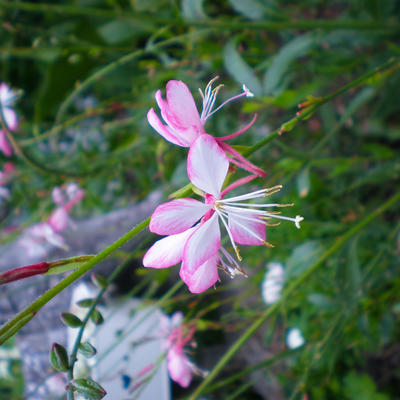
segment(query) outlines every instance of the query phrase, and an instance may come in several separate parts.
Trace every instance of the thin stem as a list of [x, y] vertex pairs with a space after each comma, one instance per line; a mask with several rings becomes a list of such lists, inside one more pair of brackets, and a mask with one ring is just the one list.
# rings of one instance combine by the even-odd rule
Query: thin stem
[[197, 399], [237, 352], [268, 318], [279, 309], [281, 302], [287, 298], [302, 284], [333, 254], [339, 249], [352, 237], [376, 218], [393, 205], [400, 201], [400, 190], [379, 207], [365, 217], [351, 229], [346, 232], [343, 236], [339, 237], [329, 249], [301, 275], [290, 284], [284, 291], [280, 300], [269, 307], [244, 333], [231, 347], [218, 362], [206, 378], [197, 388], [189, 398], [191, 400]]

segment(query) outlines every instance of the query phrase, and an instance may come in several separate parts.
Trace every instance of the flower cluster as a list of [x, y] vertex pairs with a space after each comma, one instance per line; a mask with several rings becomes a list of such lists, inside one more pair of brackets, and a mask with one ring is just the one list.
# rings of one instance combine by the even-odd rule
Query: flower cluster
[[[181, 81], [169, 81], [167, 85], [167, 100], [162, 99], [161, 92], [157, 91], [156, 100], [161, 110], [161, 114], [167, 125], [163, 125], [152, 108], [148, 114], [149, 122], [155, 130], [172, 143], [190, 148], [187, 163], [187, 174], [196, 191], [204, 198], [204, 202], [189, 198], [177, 199], [161, 205], [153, 213], [150, 223], [150, 231], [166, 237], [156, 242], [145, 254], [143, 261], [144, 267], [165, 268], [181, 262], [180, 276], [192, 293], [200, 293], [212, 286], [219, 280], [218, 269], [222, 269], [232, 277], [238, 274], [245, 275], [236, 260], [221, 244], [221, 226], [225, 229], [237, 259], [241, 261], [238, 245], [263, 245], [272, 246], [266, 240], [265, 228], [271, 218], [292, 221], [298, 229], [303, 218], [299, 216], [292, 218], [279, 215], [279, 212], [269, 210], [269, 208], [288, 206], [274, 203], [268, 204], [250, 203], [246, 201], [268, 196], [280, 190], [281, 186], [266, 188], [246, 194], [233, 197], [226, 197], [230, 191], [249, 182], [258, 176], [265, 176], [264, 172], [252, 164], [223, 141], [244, 132], [254, 121], [242, 130], [223, 138], [215, 138], [205, 132], [204, 123], [209, 117], [227, 103], [237, 98], [252, 95], [244, 85], [244, 92], [228, 100], [212, 111], [219, 86], [212, 90], [210, 81], [203, 95], [203, 110], [200, 117], [188, 87]], [[222, 188], [227, 176], [230, 162], [253, 174]]]
[[52, 192], [52, 197], [54, 202], [57, 206], [52, 212], [47, 220], [34, 225], [26, 229], [19, 239], [20, 243], [26, 250], [31, 257], [40, 257], [45, 256], [47, 252], [46, 247], [46, 243], [56, 247], [66, 248], [65, 239], [59, 234], [71, 225], [71, 221], [69, 217], [69, 212], [72, 207], [82, 200], [84, 193], [82, 189], [75, 183], [70, 183], [63, 189], [59, 187], [55, 187]]

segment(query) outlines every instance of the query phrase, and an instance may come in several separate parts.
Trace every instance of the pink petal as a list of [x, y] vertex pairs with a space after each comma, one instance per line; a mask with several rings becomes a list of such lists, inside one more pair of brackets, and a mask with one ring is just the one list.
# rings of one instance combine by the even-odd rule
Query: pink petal
[[230, 162], [243, 169], [259, 176], [264, 177], [266, 176], [266, 173], [260, 168], [256, 166], [245, 158], [242, 154], [237, 151], [227, 144], [221, 141], [218, 141], [219, 144], [221, 148], [222, 149], [227, 153], [232, 155], [232, 158], [230, 158]]
[[197, 268], [217, 253], [220, 247], [220, 232], [218, 218], [217, 214], [214, 214], [209, 220], [197, 226], [194, 232], [187, 241], [184, 249], [183, 256], [182, 269], [188, 274], [194, 274]]
[[50, 217], [49, 216], [48, 224], [52, 227], [55, 232], [60, 232], [66, 229], [68, 225], [69, 219], [68, 213], [67, 212], [63, 207], [59, 207], [53, 211]]
[[203, 134], [194, 142], [189, 151], [187, 169], [189, 178], [194, 185], [207, 193], [211, 194], [218, 199], [220, 196], [222, 186], [228, 172], [229, 162], [228, 158], [213, 137], [207, 134]]
[[171, 131], [169, 127], [163, 124], [162, 123], [159, 118], [155, 112], [153, 108], [148, 111], [147, 116], [148, 121], [151, 126], [163, 137], [168, 141], [172, 143], [183, 147], [188, 147], [184, 144], [183, 144], [181, 140], [177, 138], [176, 134], [172, 131]]
[[188, 287], [189, 291], [193, 293], [200, 293], [206, 290], [214, 285], [219, 279], [218, 272], [217, 264], [219, 260], [219, 256], [220, 255], [216, 254], [196, 269], [195, 273], [188, 273], [185, 269], [181, 268], [180, 273], [180, 277], [185, 283]]
[[[167, 124], [169, 130], [183, 146], [189, 147], [200, 134], [205, 133], [203, 126], [199, 118], [186, 116], [182, 119], [181, 110], [182, 106], [170, 105], [175, 103], [173, 98], [172, 102], [166, 101], [162, 98], [161, 90], [157, 90], [155, 97], [156, 101], [161, 111], [161, 114], [164, 120]], [[167, 91], [167, 99], [168, 97], [168, 89]], [[197, 114], [198, 117], [197, 109], [195, 109]], [[194, 105], [193, 98], [192, 101]], [[190, 91], [189, 94], [191, 96]]]
[[197, 200], [189, 198], [184, 198], [171, 201], [158, 206], [152, 215], [149, 227], [150, 231], [162, 235], [168, 235], [180, 233], [192, 227], [211, 207]]
[[9, 143], [6, 135], [4, 131], [0, 131], [0, 149], [4, 154], [5, 156], [10, 157], [12, 154], [13, 153], [12, 148]]
[[62, 205], [64, 202], [65, 201], [65, 197], [63, 192], [60, 187], [54, 187], [51, 194], [52, 196], [53, 202], [58, 205]]
[[181, 348], [175, 346], [169, 350], [167, 356], [167, 361], [168, 371], [170, 376], [172, 380], [176, 382], [181, 386], [185, 388], [190, 385], [192, 375], [190, 365], [190, 361]]
[[[250, 220], [244, 219], [232, 214], [233, 213], [228, 213], [229, 217], [228, 220], [228, 224], [231, 231], [233, 237], [236, 243], [244, 245], [263, 245], [266, 239], [265, 224], [258, 216], [258, 218], [253, 214], [248, 213], [244, 214], [247, 217], [251, 216], [254, 219]], [[250, 231], [253, 232], [257, 237], [248, 232]], [[242, 224], [245, 228], [241, 227]]]
[[192, 95], [189, 89], [183, 81], [170, 80], [166, 86], [166, 96], [169, 109], [174, 115], [181, 126], [188, 127], [196, 127], [200, 133], [202, 133], [203, 125], [202, 125], [198, 111]]
[[166, 268], [174, 265], [178, 263], [182, 260], [184, 246], [195, 228], [191, 228], [181, 233], [175, 235], [171, 235], [159, 240], [148, 250], [143, 259], [143, 264], [145, 267], [158, 268]]
[[3, 112], [6, 124], [9, 129], [9, 130], [14, 131], [18, 128], [18, 123], [17, 116], [16, 112], [12, 109], [8, 107], [4, 107], [2, 111]]

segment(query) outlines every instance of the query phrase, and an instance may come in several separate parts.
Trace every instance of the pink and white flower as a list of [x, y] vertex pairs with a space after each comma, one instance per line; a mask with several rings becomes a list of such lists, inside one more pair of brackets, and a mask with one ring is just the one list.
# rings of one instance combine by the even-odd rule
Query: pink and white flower
[[218, 279], [218, 266], [233, 276], [242, 272], [239, 266], [221, 244], [220, 222], [225, 229], [239, 262], [241, 259], [237, 245], [267, 245], [265, 229], [267, 220], [274, 218], [292, 221], [298, 229], [303, 218], [299, 216], [292, 218], [278, 215], [274, 212], [261, 210], [270, 207], [281, 207], [281, 204], [252, 204], [243, 201], [271, 195], [282, 187], [277, 186], [230, 198], [224, 198], [229, 191], [252, 180], [256, 176], [250, 176], [239, 180], [222, 190], [229, 166], [229, 159], [213, 137], [207, 134], [201, 134], [191, 147], [189, 152], [187, 170], [189, 178], [193, 185], [200, 190], [205, 199], [205, 203], [189, 198], [177, 199], [159, 206], [152, 215], [149, 227], [152, 232], [168, 236], [156, 242], [145, 254], [143, 261], [144, 267], [163, 268], [172, 266], [182, 261], [180, 275], [192, 293], [200, 293], [214, 285]]
[[49, 244], [53, 246], [65, 249], [67, 248], [64, 238], [56, 232], [50, 224], [45, 222], [43, 222], [34, 225], [24, 231], [18, 242], [24, 247], [30, 257], [36, 258], [43, 257], [47, 254]]
[[0, 99], [1, 115], [3, 115], [5, 121], [4, 121], [6, 125], [10, 131], [15, 131], [18, 127], [18, 120], [17, 115], [13, 107], [18, 96], [16, 92], [11, 89], [7, 84], [3, 82], [4, 83], [0, 83]]
[[164, 340], [162, 346], [163, 350], [167, 352], [166, 356], [168, 372], [172, 380], [176, 382], [181, 386], [185, 388], [190, 385], [193, 372], [204, 376], [205, 372], [196, 367], [186, 354], [185, 347], [193, 342], [193, 337], [195, 330], [195, 326], [185, 325], [183, 323], [183, 314], [180, 312], [176, 312], [170, 317], [163, 315], [161, 316], [160, 327], [160, 335]]
[[48, 221], [49, 225], [53, 228], [55, 232], [60, 232], [66, 229], [70, 223], [69, 215], [68, 214], [71, 208], [80, 201], [84, 196], [84, 192], [76, 183], [72, 183], [66, 186], [64, 191], [59, 187], [55, 187], [52, 192], [52, 197], [54, 202], [59, 206], [54, 210], [50, 216]]
[[[205, 126], [206, 120], [228, 103], [244, 96], [251, 97], [254, 95], [243, 84], [243, 92], [225, 101], [215, 109], [213, 109], [219, 89], [224, 85], [220, 85], [212, 90], [212, 84], [218, 78], [214, 78], [207, 85], [204, 93], [199, 89], [202, 99], [202, 112], [200, 116], [192, 95], [185, 83], [181, 81], [171, 80], [166, 84], [166, 100], [162, 99], [161, 89], [156, 92], [155, 98], [161, 112], [161, 116], [167, 125], [163, 124], [152, 107], [147, 114], [148, 122], [158, 133], [171, 143], [184, 147], [190, 147], [200, 135], [206, 134]], [[237, 151], [224, 142], [227, 140], [237, 137], [251, 127], [257, 116], [256, 114], [250, 123], [238, 131], [230, 135], [222, 137], [215, 138], [219, 146], [227, 153], [231, 156], [230, 161], [237, 166], [253, 173], [259, 176], [265, 176], [265, 172], [251, 163]]]
[[65, 249], [68, 249], [64, 239], [59, 233], [65, 230], [71, 223], [68, 213], [72, 207], [82, 199], [85, 192], [74, 183], [70, 183], [65, 189], [59, 187], [55, 187], [52, 192], [52, 197], [54, 202], [58, 207], [54, 209], [47, 221], [36, 224], [25, 230], [19, 240], [21, 244], [27, 251], [31, 257], [44, 257], [47, 253], [49, 245]]

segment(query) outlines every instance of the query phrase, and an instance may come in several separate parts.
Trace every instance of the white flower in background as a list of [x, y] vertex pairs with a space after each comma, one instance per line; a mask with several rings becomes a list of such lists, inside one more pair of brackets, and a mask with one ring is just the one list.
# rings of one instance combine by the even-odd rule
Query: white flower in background
[[2, 82], [0, 85], [0, 101], [1, 113], [3, 116], [5, 121], [4, 121], [7, 126], [9, 130], [14, 131], [18, 129], [18, 118], [16, 113], [13, 108], [14, 105], [18, 97], [18, 93], [10, 88], [6, 83]]
[[289, 349], [295, 349], [300, 347], [304, 345], [305, 341], [305, 340], [300, 329], [298, 328], [291, 328], [287, 331], [286, 336], [286, 344]]
[[281, 293], [284, 282], [284, 269], [282, 264], [278, 262], [271, 262], [266, 265], [266, 271], [261, 287], [261, 295], [264, 302], [268, 305], [272, 304], [279, 300], [281, 296]]

